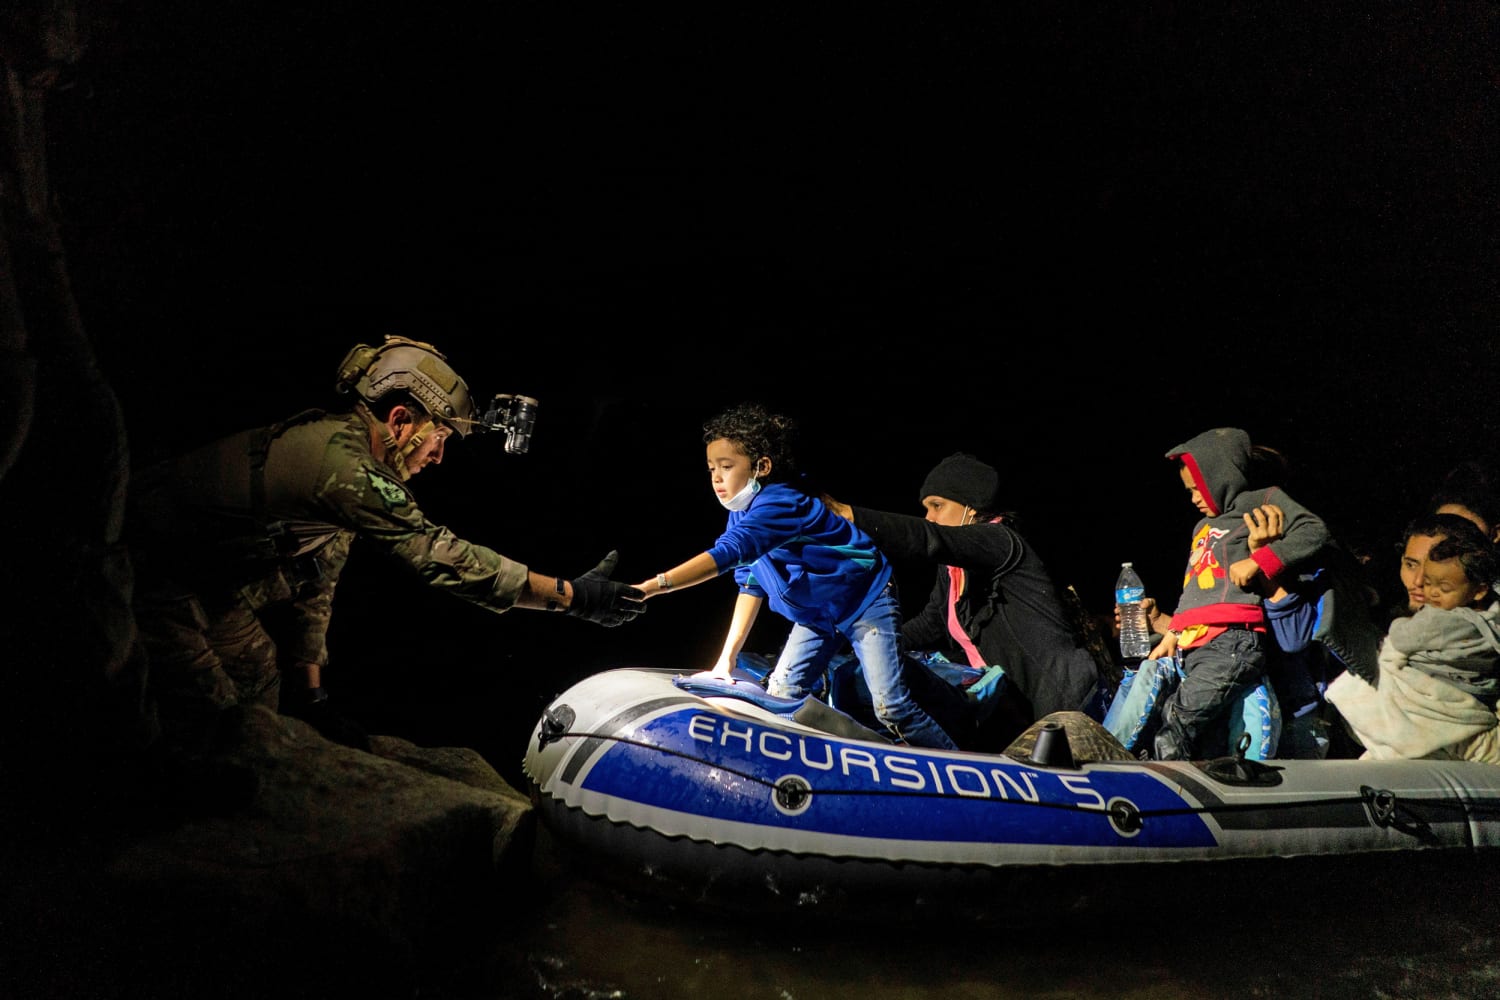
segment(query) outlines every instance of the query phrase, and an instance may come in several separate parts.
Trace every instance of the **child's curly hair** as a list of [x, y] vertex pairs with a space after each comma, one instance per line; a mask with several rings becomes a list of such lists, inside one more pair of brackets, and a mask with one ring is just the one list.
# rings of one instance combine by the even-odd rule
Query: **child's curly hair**
[[1444, 533], [1429, 549], [1426, 559], [1437, 562], [1458, 559], [1466, 576], [1471, 582], [1493, 588], [1499, 575], [1496, 548], [1472, 520], [1456, 515], [1435, 515], [1435, 519], [1441, 519], [1441, 529]]
[[709, 419], [703, 426], [703, 441], [705, 445], [719, 439], [726, 439], [737, 446], [754, 461], [764, 456], [771, 458], [772, 468], [770, 475], [761, 478], [767, 481], [791, 480], [796, 472], [794, 445], [798, 429], [795, 421], [790, 417], [771, 413], [757, 403], [741, 403]]

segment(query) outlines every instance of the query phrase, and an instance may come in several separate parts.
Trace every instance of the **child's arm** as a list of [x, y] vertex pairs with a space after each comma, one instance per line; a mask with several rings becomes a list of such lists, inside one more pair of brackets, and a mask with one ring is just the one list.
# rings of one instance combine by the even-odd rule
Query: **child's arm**
[[742, 591], [738, 595], [733, 612], [730, 627], [720, 655], [711, 672], [714, 676], [725, 679], [732, 679], [732, 670], [736, 663], [764, 601], [761, 597]]
[[1157, 659], [1173, 657], [1179, 642], [1179, 637], [1177, 633], [1168, 630], [1148, 655], [1147, 659]]
[[[1251, 557], [1234, 562], [1229, 568], [1230, 579], [1237, 586], [1247, 589], [1261, 572], [1261, 567], [1253, 557], [1259, 549], [1282, 537], [1285, 529], [1285, 515], [1281, 508], [1274, 504], [1263, 504], [1242, 516], [1248, 531], [1247, 542]], [[1275, 601], [1285, 596], [1285, 590], [1278, 588], [1268, 596]]]
[[689, 587], [714, 578], [719, 575], [719, 570], [716, 562], [708, 552], [703, 552], [667, 571], [636, 585], [648, 599], [671, 590]]
[[[720, 655], [711, 671], [714, 676], [732, 680], [732, 670], [736, 663], [764, 601], [763, 597], [741, 590], [736, 600], [729, 630]], [[663, 573], [640, 583], [638, 587], [648, 599], [673, 590], [686, 588], [716, 578], [720, 572], [717, 564], [710, 552], [703, 552]]]
[[[1293, 568], [1317, 556], [1331, 538], [1325, 521], [1277, 488], [1269, 491], [1262, 507], [1276, 506], [1283, 514], [1279, 537], [1268, 539], [1265, 544], [1252, 551], [1250, 557], [1267, 580], [1273, 581], [1289, 568]], [[1231, 581], [1244, 586], [1234, 575], [1231, 570]]]

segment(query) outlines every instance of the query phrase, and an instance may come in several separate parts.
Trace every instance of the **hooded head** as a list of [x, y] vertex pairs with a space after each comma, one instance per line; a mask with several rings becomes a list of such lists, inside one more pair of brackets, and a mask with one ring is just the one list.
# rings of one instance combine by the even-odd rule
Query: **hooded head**
[[919, 504], [930, 496], [938, 496], [961, 503], [978, 511], [988, 513], [996, 512], [998, 501], [998, 472], [991, 466], [966, 453], [959, 452], [946, 457], [930, 471], [922, 484], [918, 498]]
[[1231, 500], [1249, 486], [1248, 474], [1252, 451], [1251, 439], [1247, 432], [1236, 428], [1217, 428], [1202, 433], [1168, 451], [1165, 458], [1181, 461], [1204, 499], [1213, 509], [1211, 517], [1221, 514], [1229, 507]]

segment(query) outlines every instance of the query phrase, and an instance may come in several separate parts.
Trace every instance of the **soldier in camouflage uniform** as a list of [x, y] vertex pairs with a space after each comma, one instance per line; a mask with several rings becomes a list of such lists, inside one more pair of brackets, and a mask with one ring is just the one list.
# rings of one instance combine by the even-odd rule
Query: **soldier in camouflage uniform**
[[[357, 746], [369, 745], [359, 728], [328, 708], [321, 680], [334, 589], [356, 536], [384, 550], [430, 585], [499, 613], [514, 607], [563, 612], [609, 627], [630, 620], [644, 609], [639, 590], [611, 580], [616, 555], [612, 552], [592, 571], [572, 581], [533, 570], [428, 520], [406, 484], [411, 475], [441, 460], [447, 441], [493, 425], [477, 414], [467, 386], [435, 348], [420, 342], [388, 336], [381, 347], [357, 346], [341, 366], [337, 387], [358, 397], [350, 412], [309, 410], [273, 426], [240, 432], [147, 469], [135, 482], [130, 523], [131, 549], [138, 577], [136, 613], [164, 735], [170, 745], [205, 750], [230, 706], [255, 703], [304, 717], [331, 738]], [[281, 694], [281, 666], [289, 666], [297, 688]]]

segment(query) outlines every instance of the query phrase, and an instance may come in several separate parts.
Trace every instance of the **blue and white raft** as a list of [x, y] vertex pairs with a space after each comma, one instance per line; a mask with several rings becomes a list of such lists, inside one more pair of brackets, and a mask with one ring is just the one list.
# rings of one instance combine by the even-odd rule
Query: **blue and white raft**
[[657, 669], [623, 667], [589, 676], [559, 695], [542, 714], [528, 744], [523, 766], [540, 819], [560, 838], [614, 869], [694, 895], [718, 887], [738, 893], [750, 887], [802, 901], [856, 889], [974, 887], [973, 876], [1080, 870], [1093, 874], [1246, 860], [1435, 852], [1472, 857], [1500, 845], [1500, 767], [1461, 761], [1256, 760], [1233, 757], [1193, 762], [1141, 762], [1081, 712], [1043, 719], [1002, 753], [945, 752], [894, 744], [820, 702], [774, 698], [752, 682], [733, 683]]

